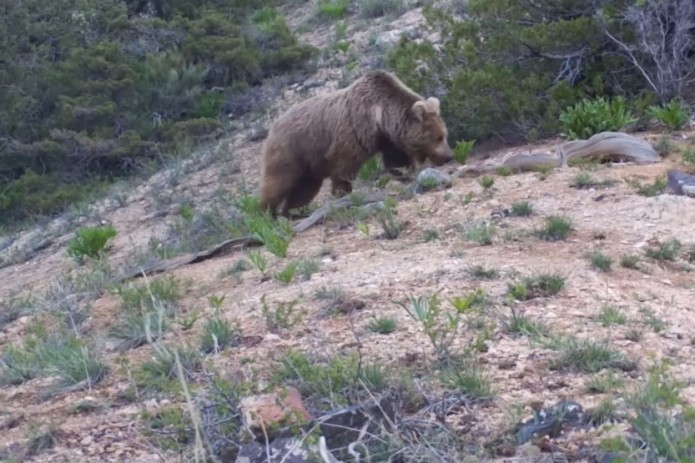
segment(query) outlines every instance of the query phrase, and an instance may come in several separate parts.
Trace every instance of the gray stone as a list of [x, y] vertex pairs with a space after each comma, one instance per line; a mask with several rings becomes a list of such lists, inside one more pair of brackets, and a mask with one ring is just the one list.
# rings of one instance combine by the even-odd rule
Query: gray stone
[[695, 189], [695, 176], [676, 170], [669, 170], [667, 173], [668, 187], [675, 195], [682, 195], [693, 196], [693, 189]]
[[267, 445], [256, 442], [241, 445], [235, 461], [237, 463], [313, 463], [321, 461], [318, 457], [318, 449], [307, 449], [297, 438], [278, 438], [271, 442]]
[[417, 177], [416, 186], [416, 191], [418, 194], [431, 189], [448, 188], [453, 184], [450, 176], [433, 168], [428, 167], [421, 171]]

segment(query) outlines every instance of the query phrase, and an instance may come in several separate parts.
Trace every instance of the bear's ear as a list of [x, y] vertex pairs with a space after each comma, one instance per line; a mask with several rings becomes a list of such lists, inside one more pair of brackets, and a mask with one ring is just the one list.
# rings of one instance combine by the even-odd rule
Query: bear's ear
[[427, 100], [417, 100], [413, 105], [411, 109], [413, 114], [419, 121], [423, 121], [428, 111]]
[[436, 111], [437, 114], [441, 113], [440, 112], [440, 101], [438, 98], [434, 97], [428, 97], [427, 100]]

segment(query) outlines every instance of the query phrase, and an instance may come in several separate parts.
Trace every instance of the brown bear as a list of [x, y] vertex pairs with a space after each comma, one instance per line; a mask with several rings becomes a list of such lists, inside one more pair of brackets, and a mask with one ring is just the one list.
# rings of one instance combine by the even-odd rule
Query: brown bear
[[394, 75], [385, 71], [379, 70], [367, 73], [347, 87], [328, 94], [313, 96], [297, 104], [284, 113], [272, 126], [263, 145], [263, 161], [260, 203], [262, 210], [270, 210], [274, 217], [282, 205], [281, 215], [289, 218], [289, 210], [309, 204], [318, 193], [325, 178], [331, 178], [333, 197], [344, 196], [352, 191], [352, 183], [364, 162], [380, 151], [387, 169], [424, 164], [428, 159], [435, 165], [440, 166], [452, 160], [453, 154], [447, 140], [447, 128], [441, 117], [439, 100], [435, 97], [425, 98], [410, 89]]

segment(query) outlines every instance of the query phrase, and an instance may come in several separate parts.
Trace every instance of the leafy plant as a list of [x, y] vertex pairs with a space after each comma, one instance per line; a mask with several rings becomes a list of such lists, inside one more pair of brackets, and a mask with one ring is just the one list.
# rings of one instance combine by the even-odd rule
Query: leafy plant
[[568, 139], [587, 139], [598, 133], [606, 131], [619, 131], [625, 126], [637, 120], [627, 108], [624, 97], [617, 97], [610, 101], [602, 97], [592, 100], [585, 99], [566, 109], [560, 116], [560, 121], [563, 125], [563, 130]]
[[649, 109], [649, 113], [672, 131], [681, 130], [689, 121], [690, 115], [687, 107], [678, 101], [677, 100], [673, 100], [662, 106], [651, 106]]
[[100, 256], [105, 250], [106, 244], [109, 240], [117, 235], [117, 230], [112, 225], [89, 228], [82, 228], [77, 230], [74, 237], [68, 243], [68, 247], [67, 251], [70, 256], [78, 262], [83, 262], [85, 257], [90, 257], [94, 258]]

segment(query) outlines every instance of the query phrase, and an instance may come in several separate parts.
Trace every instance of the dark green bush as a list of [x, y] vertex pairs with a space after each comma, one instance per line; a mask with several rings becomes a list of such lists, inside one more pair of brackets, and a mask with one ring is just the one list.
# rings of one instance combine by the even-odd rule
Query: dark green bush
[[[476, 140], [480, 142], [493, 138], [515, 141], [530, 140], [559, 133], [564, 128], [559, 115], [583, 100], [592, 101], [602, 97], [614, 101], [619, 97], [640, 99], [616, 113], [609, 112], [590, 124], [588, 131], [592, 132], [603, 126], [614, 128], [631, 119], [632, 114], [642, 118], [651, 103], [666, 93], [654, 91], [642, 70], [652, 71], [653, 62], [647, 50], [639, 49], [640, 31], [620, 23], [620, 17], [632, 3], [621, 0], [572, 0], [541, 0], [532, 2], [523, 0], [470, 0], [465, 6], [434, 3], [422, 8], [429, 25], [441, 33], [441, 46], [436, 49], [426, 41], [418, 43], [404, 37], [388, 55], [388, 66], [418, 92], [439, 97], [442, 102], [442, 113], [447, 123], [452, 144], [459, 140]], [[639, 69], [610, 36], [624, 41], [630, 49], [638, 50]], [[650, 18], [656, 10], [650, 7], [642, 13]], [[678, 20], [671, 11], [669, 20]]]
[[0, 226], [41, 214], [51, 215], [64, 210], [65, 206], [102, 182], [133, 173], [160, 160], [172, 151], [220, 128], [229, 96], [262, 83], [263, 79], [284, 73], [303, 71], [317, 50], [299, 42], [275, 7], [278, 0], [194, 2], [190, 0], [166, 2], [96, 0], [85, 4], [77, 0], [57, 0], [48, 4], [34, 0], [16, 2], [0, 16], [3, 40], [0, 44], [0, 174]]
[[596, 134], [605, 131], [619, 131], [625, 126], [635, 121], [627, 107], [624, 98], [618, 97], [609, 102], [602, 97], [592, 101], [584, 99], [561, 113], [560, 120], [563, 125], [563, 129], [565, 134], [568, 139], [587, 139]]

